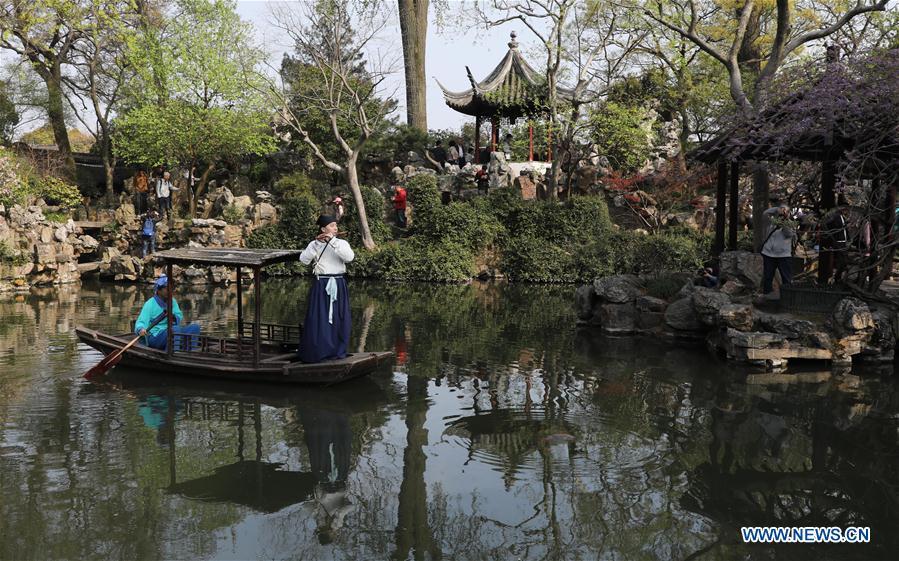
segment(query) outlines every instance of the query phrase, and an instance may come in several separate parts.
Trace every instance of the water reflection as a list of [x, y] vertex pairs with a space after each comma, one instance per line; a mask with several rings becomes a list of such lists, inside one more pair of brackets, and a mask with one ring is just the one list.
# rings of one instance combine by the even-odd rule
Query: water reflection
[[[807, 372], [799, 376], [748, 376], [698, 350], [655, 340], [602, 338], [573, 330], [570, 287], [396, 285], [356, 282], [352, 294], [354, 349], [391, 349], [398, 355], [392, 372], [325, 389], [211, 383], [119, 369], [101, 383], [87, 384], [79, 375], [100, 356], [77, 342], [71, 332], [78, 322], [110, 330], [126, 329], [147, 295], [144, 287], [103, 285], [0, 298], [0, 534], [0, 558], [65, 558], [540, 559], [890, 559], [899, 551], [899, 491], [899, 396], [892, 378]], [[739, 526], [871, 526], [871, 545], [746, 546], [740, 541]], [[235, 329], [235, 289], [203, 288], [180, 293], [186, 314], [212, 333]], [[267, 281], [263, 320], [283, 323], [302, 316], [305, 284], [292, 281]]]

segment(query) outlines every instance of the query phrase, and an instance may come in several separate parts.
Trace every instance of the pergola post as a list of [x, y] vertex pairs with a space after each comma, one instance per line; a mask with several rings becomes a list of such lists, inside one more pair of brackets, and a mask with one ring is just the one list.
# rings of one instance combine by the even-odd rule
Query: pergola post
[[[829, 154], [822, 163], [821, 197], [820, 201], [822, 218], [826, 216], [828, 211], [836, 207], [835, 186], [836, 179], [834, 162], [832, 158]], [[819, 282], [825, 283], [832, 277], [834, 270], [834, 256], [832, 251], [825, 251], [820, 247], [818, 259], [818, 274]]]
[[474, 150], [474, 164], [480, 163], [480, 137], [481, 117], [476, 115], [475, 120], [475, 127]]
[[529, 135], [529, 151], [528, 162], [533, 161], [534, 143], [534, 137], [533, 124], [530, 120], [528, 125]]
[[737, 250], [739, 201], [739, 161], [731, 162], [730, 191], [730, 212], [728, 228], [728, 248], [731, 250]]
[[716, 257], [724, 250], [725, 234], [725, 215], [726, 201], [728, 162], [722, 159], [718, 161], [716, 200], [715, 225], [715, 237], [713, 253]]
[[239, 265], [236, 269], [236, 281], [237, 303], [237, 321], [238, 323], [237, 336], [238, 354], [242, 355], [243, 320], [242, 299], [242, 271]]
[[254, 277], [254, 324], [253, 328], [254, 350], [253, 358], [255, 367], [259, 366], [261, 351], [261, 309], [262, 305], [261, 294], [261, 276], [259, 267], [253, 267]]
[[490, 147], [491, 151], [495, 153], [498, 139], [498, 118], [494, 116], [491, 119], [491, 143]]
[[174, 352], [173, 337], [173, 326], [174, 322], [173, 313], [174, 287], [173, 269], [173, 265], [170, 261], [166, 266], [167, 283], [169, 292], [169, 298], [167, 299], [166, 306], [167, 344], [166, 348], [168, 357], [172, 357]]

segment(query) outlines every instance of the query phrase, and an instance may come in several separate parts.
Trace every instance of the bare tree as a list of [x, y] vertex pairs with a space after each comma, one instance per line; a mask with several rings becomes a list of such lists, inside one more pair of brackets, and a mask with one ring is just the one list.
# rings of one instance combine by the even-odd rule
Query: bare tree
[[83, 37], [73, 48], [72, 66], [75, 73], [63, 79], [72, 95], [66, 96], [77, 118], [94, 137], [99, 147], [105, 173], [107, 202], [112, 204], [114, 196], [113, 184], [116, 159], [113, 153], [111, 120], [121, 100], [124, 84], [130, 74], [129, 65], [125, 57], [126, 25], [130, 2], [118, 0], [107, 0], [91, 5], [92, 15]]
[[[363, 52], [373, 56], [375, 38], [387, 21], [379, 5], [342, 0], [324, 0], [313, 5], [278, 7], [273, 10], [274, 24], [285, 31], [304, 55], [317, 81], [300, 90], [269, 80], [266, 93], [279, 110], [284, 123], [297, 133], [324, 166], [343, 175], [354, 197], [362, 230], [363, 244], [367, 249], [375, 249], [375, 243], [372, 237], [360, 186], [357, 166], [360, 153], [373, 133], [373, 126], [388, 113], [393, 104], [380, 101], [376, 95], [391, 66], [384, 57], [374, 61], [369, 55], [363, 77], [358, 74], [355, 63]], [[325, 115], [330, 125], [330, 130], [343, 156], [342, 162], [329, 158], [310, 135], [305, 124], [307, 116], [315, 112]], [[350, 26], [350, 22], [359, 26], [355, 31]]]

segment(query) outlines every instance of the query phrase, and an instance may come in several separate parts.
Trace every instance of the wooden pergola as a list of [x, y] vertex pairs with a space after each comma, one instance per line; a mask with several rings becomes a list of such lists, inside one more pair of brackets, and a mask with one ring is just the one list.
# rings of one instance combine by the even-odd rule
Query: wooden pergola
[[[450, 91], [438, 81], [447, 105], [458, 112], [475, 117], [475, 162], [479, 164], [480, 148], [480, 128], [484, 119], [489, 119], [491, 124], [490, 147], [491, 151], [495, 150], [500, 138], [500, 118], [506, 118], [513, 121], [521, 117], [537, 115], [546, 111], [546, 99], [545, 78], [530, 66], [519, 51], [514, 30], [510, 35], [509, 49], [503, 59], [485, 79], [479, 82], [475, 80], [469, 66], [465, 67], [471, 88], [460, 92]], [[572, 103], [575, 98], [574, 90], [556, 86], [556, 94], [558, 98]], [[533, 161], [534, 153], [534, 135], [533, 126], [529, 124], [529, 161]], [[551, 138], [552, 130], [547, 130], [548, 161], [551, 161]]]
[[[859, 128], [869, 124], [847, 123], [834, 114], [826, 123], [806, 127], [798, 126], [807, 120], [813, 122], [800, 108], [805, 97], [816, 95], [815, 88], [811, 87], [796, 93], [752, 119], [733, 126], [697, 148], [690, 155], [690, 159], [717, 166], [717, 182], [714, 256], [725, 250], [725, 224], [727, 224], [727, 249], [734, 251], [737, 247], [739, 196], [738, 184], [742, 164], [748, 162], [819, 162], [821, 166], [821, 186], [818, 206], [822, 214], [836, 207], [836, 183], [838, 162], [856, 147]], [[875, 157], [881, 161], [899, 162], [899, 131], [893, 131], [892, 135], [886, 137], [876, 151]], [[896, 195], [896, 185], [892, 184], [888, 186], [884, 220], [893, 224]], [[819, 264], [819, 276], [826, 280], [832, 272], [832, 263], [821, 260]], [[784, 130], [786, 125], [800, 131], [786, 143], [778, 132]], [[879, 181], [876, 169], [863, 170], [862, 177], [874, 178], [875, 184]], [[725, 207], [729, 196], [730, 200], [729, 213]], [[848, 91], [844, 95], [851, 97], [854, 92]]]

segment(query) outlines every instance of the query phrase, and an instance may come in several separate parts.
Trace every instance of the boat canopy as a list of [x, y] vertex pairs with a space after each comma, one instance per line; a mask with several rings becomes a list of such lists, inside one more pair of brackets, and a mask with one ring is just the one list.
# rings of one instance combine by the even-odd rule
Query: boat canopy
[[154, 256], [163, 260], [166, 264], [219, 266], [260, 268], [279, 263], [298, 260], [302, 250], [270, 249], [228, 248], [176, 248], [155, 253]]

